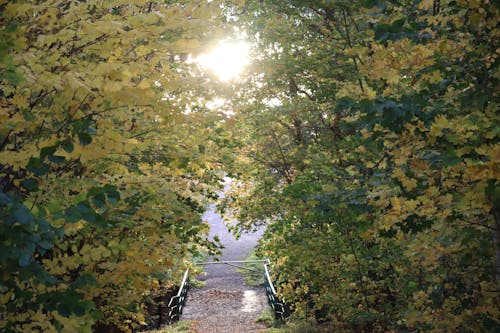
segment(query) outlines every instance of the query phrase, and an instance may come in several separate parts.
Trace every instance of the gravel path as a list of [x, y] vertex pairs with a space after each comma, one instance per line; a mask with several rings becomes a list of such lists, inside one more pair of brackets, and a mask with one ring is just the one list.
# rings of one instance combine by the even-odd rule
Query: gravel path
[[[200, 289], [191, 289], [188, 295], [187, 301], [183, 311], [182, 319], [191, 320], [197, 322], [197, 331], [205, 333], [224, 333], [235, 332], [239, 333], [252, 332], [260, 332], [266, 327], [255, 322], [256, 318], [268, 307], [264, 287], [252, 287], [247, 285], [242, 274], [236, 271], [236, 268], [223, 264], [205, 265], [205, 273], [197, 278], [206, 282], [206, 286]], [[263, 232], [242, 234], [238, 240], [229, 232], [220, 215], [215, 212], [215, 205], [212, 205], [203, 216], [203, 220], [207, 221], [211, 226], [210, 236], [218, 236], [224, 246], [220, 260], [244, 260], [254, 248]], [[207, 260], [212, 261], [213, 257]]]

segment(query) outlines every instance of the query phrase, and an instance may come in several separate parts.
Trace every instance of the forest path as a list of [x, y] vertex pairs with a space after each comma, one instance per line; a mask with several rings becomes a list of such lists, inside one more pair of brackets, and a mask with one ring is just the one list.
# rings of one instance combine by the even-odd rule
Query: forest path
[[[194, 321], [197, 325], [197, 331], [204, 333], [216, 333], [235, 332], [239, 333], [264, 331], [265, 326], [255, 322], [256, 318], [265, 310], [268, 305], [264, 287], [253, 287], [246, 284], [244, 277], [236, 268], [223, 264], [205, 265], [205, 272], [198, 279], [206, 282], [205, 286], [199, 289], [194, 288], [189, 291], [187, 301], [181, 319]], [[244, 260], [253, 250], [262, 235], [261, 231], [243, 234], [237, 239], [229, 232], [221, 217], [216, 211], [215, 205], [211, 205], [202, 218], [211, 225], [210, 237], [218, 236], [223, 246], [222, 255], [218, 258], [222, 261]], [[207, 260], [212, 261], [214, 257]]]

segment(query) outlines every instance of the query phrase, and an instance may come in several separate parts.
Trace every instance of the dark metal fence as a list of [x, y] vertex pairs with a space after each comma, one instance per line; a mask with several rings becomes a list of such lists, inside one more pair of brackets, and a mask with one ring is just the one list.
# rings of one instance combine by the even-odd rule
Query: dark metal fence
[[[264, 271], [266, 292], [269, 304], [273, 310], [276, 318], [283, 320], [287, 318], [290, 314], [290, 310], [286, 303], [279, 299], [271, 279], [269, 271], [269, 260], [254, 260], [250, 261], [230, 261], [201, 263], [200, 265], [217, 264], [226, 264], [231, 266], [235, 263], [260, 262], [264, 262]], [[185, 303], [189, 286], [189, 268], [185, 273], [177, 295], [171, 297], [168, 307], [168, 317], [167, 319], [169, 325], [179, 320]]]
[[168, 305], [168, 323], [171, 324], [174, 322], [179, 320], [184, 306], [188, 291], [189, 287], [189, 268], [185, 273], [180, 287], [178, 292], [176, 296], [171, 297], [170, 301]]
[[287, 318], [290, 314], [290, 310], [288, 306], [283, 302], [278, 299], [277, 294], [272, 282], [269, 271], [269, 261], [264, 265], [265, 271], [265, 280], [266, 292], [269, 304], [272, 308], [275, 314], [275, 318], [283, 320]]

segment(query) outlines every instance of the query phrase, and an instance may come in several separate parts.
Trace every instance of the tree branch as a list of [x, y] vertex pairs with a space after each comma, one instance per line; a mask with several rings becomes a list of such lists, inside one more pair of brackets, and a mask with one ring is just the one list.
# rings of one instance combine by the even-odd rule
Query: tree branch
[[13, 131], [13, 129], [10, 129], [3, 140], [2, 139], [2, 143], [0, 145], [0, 151], [1, 151], [5, 148], [9, 141], [9, 137], [10, 135]]
[[95, 39], [77, 47], [74, 47], [62, 54], [62, 55], [66, 57], [70, 57], [87, 47], [95, 44], [106, 39], [110, 35], [104, 34]]

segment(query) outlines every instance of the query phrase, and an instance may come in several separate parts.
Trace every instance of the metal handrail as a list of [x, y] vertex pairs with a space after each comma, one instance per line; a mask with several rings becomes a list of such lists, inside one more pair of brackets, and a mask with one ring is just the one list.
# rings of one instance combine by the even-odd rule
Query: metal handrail
[[273, 310], [275, 315], [275, 318], [283, 320], [287, 318], [290, 314], [290, 310], [284, 301], [280, 301], [278, 297], [270, 276], [269, 269], [270, 263], [268, 259], [267, 262], [264, 266], [265, 270], [265, 277], [266, 291], [268, 302]]
[[181, 285], [177, 294], [170, 299], [168, 306], [169, 311], [168, 314], [168, 323], [171, 324], [176, 321], [180, 319], [187, 295], [187, 292], [189, 288], [189, 269], [187, 269], [184, 274]]
[[269, 271], [269, 262], [264, 265], [265, 271], [265, 277], [268, 282], [269, 282], [269, 286], [270, 290], [273, 295], [276, 295], [276, 291], [272, 283], [272, 282]]
[[215, 261], [199, 263], [196, 263], [196, 265], [203, 265], [218, 264], [222, 264], [241, 263], [258, 263], [256, 262], [268, 263], [269, 261], [268, 259], [265, 259], [261, 260], [249, 260], [231, 261]]
[[[198, 263], [198, 265], [243, 263], [254, 262], [264, 262], [264, 272], [266, 291], [268, 302], [275, 314], [275, 318], [283, 320], [286, 319], [290, 314], [290, 310], [284, 301], [279, 299], [275, 288], [272, 282], [269, 270], [270, 264], [269, 258], [264, 260], [234, 261], [209, 262], [203, 263]], [[169, 311], [168, 314], [168, 323], [171, 324], [180, 319], [187, 295], [187, 292], [189, 288], [189, 269], [187, 269], [183, 277], [181, 285], [177, 294], [170, 299], [168, 306]]]

